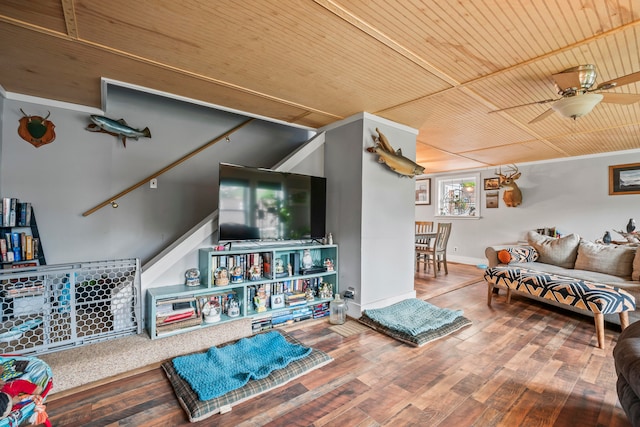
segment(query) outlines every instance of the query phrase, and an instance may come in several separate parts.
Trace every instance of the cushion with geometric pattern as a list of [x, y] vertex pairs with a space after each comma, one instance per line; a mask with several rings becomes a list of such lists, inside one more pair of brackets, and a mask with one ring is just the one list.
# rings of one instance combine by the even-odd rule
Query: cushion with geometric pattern
[[514, 247], [510, 247], [500, 250], [497, 255], [499, 260], [502, 264], [519, 263], [528, 262], [533, 262], [538, 261], [539, 255], [535, 248], [531, 246], [515, 246]]

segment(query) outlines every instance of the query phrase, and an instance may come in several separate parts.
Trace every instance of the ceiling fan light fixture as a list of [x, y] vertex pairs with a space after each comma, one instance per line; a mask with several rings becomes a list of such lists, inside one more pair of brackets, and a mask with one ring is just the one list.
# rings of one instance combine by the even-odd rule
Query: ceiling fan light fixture
[[586, 94], [578, 95], [561, 99], [552, 105], [552, 109], [565, 117], [575, 119], [589, 113], [597, 104], [601, 102], [603, 98], [602, 94], [588, 93]]

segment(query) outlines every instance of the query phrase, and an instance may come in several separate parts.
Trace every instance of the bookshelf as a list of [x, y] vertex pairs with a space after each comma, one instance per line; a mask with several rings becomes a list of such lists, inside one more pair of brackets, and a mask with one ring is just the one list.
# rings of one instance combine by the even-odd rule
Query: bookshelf
[[0, 225], [0, 262], [3, 269], [11, 268], [30, 267], [38, 265], [46, 265], [46, 262], [34, 212], [30, 202], [21, 202], [17, 199], [13, 198], [2, 198], [2, 221]]
[[[338, 290], [338, 245], [326, 245], [309, 243], [289, 246], [258, 245], [243, 249], [219, 251], [213, 248], [199, 249], [200, 286], [174, 285], [147, 289], [147, 327], [151, 340], [240, 319], [251, 318], [254, 332], [288, 323], [327, 316], [329, 302]], [[219, 320], [207, 321], [214, 317], [204, 316], [219, 307]]]
[[[1, 198], [0, 227], [0, 269], [7, 270], [33, 268], [46, 265], [45, 258], [34, 212], [30, 202], [21, 202], [15, 198]], [[44, 296], [45, 288], [41, 277], [37, 275], [33, 276], [30, 275], [11, 280], [2, 280], [0, 284], [0, 308], [3, 323], [8, 315], [29, 314], [34, 313], [37, 307], [42, 306], [45, 302]]]

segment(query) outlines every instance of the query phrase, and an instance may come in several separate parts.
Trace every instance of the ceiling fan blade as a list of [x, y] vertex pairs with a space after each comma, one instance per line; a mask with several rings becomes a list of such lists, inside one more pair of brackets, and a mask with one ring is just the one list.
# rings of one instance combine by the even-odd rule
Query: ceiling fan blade
[[527, 123], [530, 124], [531, 124], [542, 120], [554, 113], [554, 110], [550, 108], [529, 122]]
[[597, 86], [596, 90], [601, 89], [608, 89], [612, 87], [618, 87], [635, 82], [640, 81], [640, 71], [624, 76], [602, 83]]
[[539, 104], [543, 104], [556, 101], [558, 99], [547, 99], [545, 100], [537, 101], [529, 103], [518, 105], [516, 106], [508, 107], [496, 110], [489, 111], [489, 113], [492, 113], [499, 112], [507, 110], [526, 106]]
[[552, 75], [552, 77], [559, 88], [563, 90], [570, 88], [581, 88], [580, 73], [576, 71], [577, 72], [562, 72]]
[[613, 93], [602, 93], [603, 97], [602, 102], [621, 104], [629, 105], [640, 101], [640, 94]]

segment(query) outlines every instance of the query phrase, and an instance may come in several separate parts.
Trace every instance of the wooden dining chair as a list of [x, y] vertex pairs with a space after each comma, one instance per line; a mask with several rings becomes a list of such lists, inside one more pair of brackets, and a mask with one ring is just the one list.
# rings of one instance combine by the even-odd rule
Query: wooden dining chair
[[432, 264], [434, 271], [434, 277], [437, 277], [437, 272], [440, 271], [441, 265], [443, 265], [445, 274], [448, 274], [447, 260], [446, 257], [447, 246], [451, 230], [451, 223], [439, 223], [437, 229], [437, 233], [434, 244], [421, 252], [421, 256], [425, 257], [424, 262], [425, 264], [424, 271], [428, 271], [429, 265]]
[[[426, 272], [428, 268], [427, 259], [424, 253], [431, 245], [430, 238], [424, 238], [416, 237], [415, 240], [416, 262], [416, 271], [419, 271], [419, 263], [421, 262], [425, 263], [424, 267]], [[415, 221], [415, 234], [417, 235], [422, 234], [433, 231], [434, 223], [433, 221]]]

